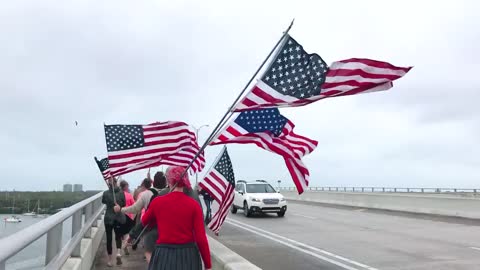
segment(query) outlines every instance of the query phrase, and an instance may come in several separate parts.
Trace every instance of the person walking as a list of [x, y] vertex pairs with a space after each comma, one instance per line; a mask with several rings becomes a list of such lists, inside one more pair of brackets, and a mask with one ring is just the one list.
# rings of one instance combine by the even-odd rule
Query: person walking
[[[140, 194], [137, 200], [133, 205], [125, 207], [116, 206], [114, 209], [115, 212], [120, 213], [140, 214], [147, 209], [151, 201], [154, 197], [158, 196], [161, 191], [166, 188], [166, 180], [165, 175], [161, 172], [157, 172], [154, 177], [153, 187], [146, 190]], [[155, 248], [155, 242], [158, 235], [157, 228], [152, 229], [147, 231], [143, 236], [145, 248], [145, 256], [147, 261], [149, 263], [151, 255]], [[131, 238], [134, 239], [138, 238], [140, 233], [144, 227], [141, 226], [135, 226], [135, 227], [130, 234]], [[147, 177], [144, 181], [150, 178], [150, 173], [148, 173]]]
[[[135, 201], [129, 189], [129, 184], [126, 180], [122, 180], [121, 182], [120, 180], [120, 188], [124, 193], [125, 198], [126, 202], [126, 207], [128, 207], [134, 204], [136, 202]], [[129, 217], [128, 223], [130, 224], [126, 225], [125, 226], [126, 231], [127, 230], [131, 229], [134, 225], [135, 221], [134, 222], [135, 216], [135, 215], [131, 213], [130, 213], [125, 214]], [[125, 242], [123, 245], [124, 255], [129, 255], [128, 245]], [[125, 232], [126, 235], [129, 232]], [[125, 238], [125, 236], [123, 240], [127, 240]]]
[[199, 192], [202, 196], [206, 207], [205, 220], [205, 224], [208, 224], [210, 221], [212, 217], [211, 212], [211, 204], [213, 200], [213, 199], [207, 191], [201, 188], [203, 187], [199, 186], [198, 185], [198, 190]]
[[136, 202], [140, 194], [144, 192], [146, 190], [150, 188], [151, 188], [151, 181], [147, 178], [145, 178], [142, 182], [134, 191], [133, 196]]
[[148, 270], [178, 270], [182, 269], [197, 270], [202, 270], [202, 259], [205, 269], [212, 269], [210, 251], [203, 221], [203, 214], [200, 206], [197, 201], [185, 194], [184, 187], [192, 190], [190, 183], [186, 174], [182, 177], [186, 168], [176, 166], [170, 168], [167, 172], [166, 176], [171, 192], [163, 196], [156, 197], [152, 202], [142, 218], [142, 224], [145, 226], [157, 226], [159, 233], [156, 243], [156, 247], [149, 264]]
[[117, 251], [116, 261], [117, 259], [117, 265], [122, 265], [122, 260], [121, 256], [122, 238], [123, 234], [119, 231], [120, 225], [119, 219], [114, 211], [115, 205], [124, 206], [126, 205], [126, 202], [124, 193], [117, 185], [117, 180], [112, 177], [108, 184], [108, 190], [103, 192], [102, 199], [102, 203], [106, 205], [106, 210], [104, 218], [104, 224], [106, 232], [107, 244], [106, 242], [107, 248], [108, 260], [107, 265], [112, 268], [113, 262], [112, 251], [113, 253], [112, 240], [113, 232], [115, 232], [115, 240]]

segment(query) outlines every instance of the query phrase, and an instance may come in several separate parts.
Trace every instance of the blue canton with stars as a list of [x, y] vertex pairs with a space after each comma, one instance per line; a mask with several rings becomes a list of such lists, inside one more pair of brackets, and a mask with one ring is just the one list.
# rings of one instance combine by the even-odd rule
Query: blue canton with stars
[[236, 118], [234, 122], [246, 130], [250, 133], [264, 132], [269, 131], [275, 135], [275, 136], [279, 136], [282, 132], [283, 128], [287, 122], [287, 118], [286, 118], [280, 114], [279, 110], [275, 108], [265, 109], [244, 111]]
[[234, 176], [233, 167], [229, 156], [226, 147], [225, 150], [215, 166], [214, 169], [218, 172], [233, 186], [235, 186], [235, 180]]
[[139, 148], [144, 146], [143, 127], [140, 125], [105, 125], [105, 132], [107, 148], [107, 152], [126, 150], [132, 149]]
[[321, 85], [325, 82], [328, 66], [318, 54], [308, 54], [301, 45], [297, 43], [294, 39], [288, 36], [283, 46], [279, 51], [278, 55], [272, 62], [270, 69], [266, 71], [264, 76], [262, 77], [262, 81], [281, 94], [295, 97], [299, 99], [302, 99], [321, 94]]
[[101, 172], [103, 172], [108, 169], [109, 169], [109, 163], [108, 158], [105, 158], [101, 160], [100, 161], [96, 160], [98, 166]]

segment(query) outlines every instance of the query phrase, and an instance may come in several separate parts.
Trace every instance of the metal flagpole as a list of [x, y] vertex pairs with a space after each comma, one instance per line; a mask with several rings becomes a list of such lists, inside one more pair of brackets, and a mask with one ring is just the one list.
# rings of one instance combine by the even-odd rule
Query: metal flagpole
[[293, 19], [288, 27], [274, 47], [261, 64], [240, 93], [224, 115], [200, 149], [193, 158], [182, 175], [182, 179], [188, 171], [188, 170], [210, 142], [219, 129], [224, 125], [224, 121], [228, 116], [233, 114], [232, 110], [249, 86], [266, 63], [270, 58], [272, 54], [276, 51], [277, 48], [288, 34], [289, 31], [293, 25], [295, 19]]

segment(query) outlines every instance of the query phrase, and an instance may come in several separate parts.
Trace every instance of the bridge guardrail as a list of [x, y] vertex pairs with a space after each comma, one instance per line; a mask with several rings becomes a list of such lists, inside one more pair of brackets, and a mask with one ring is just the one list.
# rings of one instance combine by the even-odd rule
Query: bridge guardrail
[[[0, 239], [0, 270], [6, 270], [6, 261], [41, 237], [46, 234], [47, 236], [45, 255], [45, 269], [60, 269], [69, 257], [80, 257], [80, 245], [83, 237], [91, 238], [91, 227], [98, 227], [98, 222], [105, 207], [101, 202], [102, 192], [99, 193], [53, 215], [35, 224], [4, 238]], [[72, 216], [72, 238], [62, 247], [62, 236], [63, 222]], [[82, 223], [84, 212], [85, 220], [82, 225]]]
[[[305, 190], [310, 191], [323, 191], [346, 192], [382, 192], [405, 193], [458, 193], [476, 193], [480, 192], [480, 188], [476, 189], [451, 188], [410, 188], [388, 187], [309, 187]], [[280, 190], [291, 191], [296, 191], [296, 187], [280, 187]]]

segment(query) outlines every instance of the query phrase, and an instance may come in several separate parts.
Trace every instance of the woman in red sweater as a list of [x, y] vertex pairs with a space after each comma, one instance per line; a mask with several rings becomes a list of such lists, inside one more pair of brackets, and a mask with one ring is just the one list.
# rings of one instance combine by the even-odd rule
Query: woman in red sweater
[[190, 188], [190, 183], [186, 174], [182, 179], [181, 176], [186, 168], [177, 166], [175, 167], [170, 167], [166, 174], [167, 180], [170, 187], [174, 187], [171, 192], [166, 195], [157, 197], [151, 202], [146, 212], [142, 218], [143, 225], [157, 226], [158, 230], [158, 234], [157, 245], [149, 264], [148, 270], [172, 270], [181, 269], [202, 270], [202, 259], [206, 270], [211, 269], [211, 260], [209, 247], [203, 222], [203, 214], [199, 204], [183, 192], [184, 187]]

